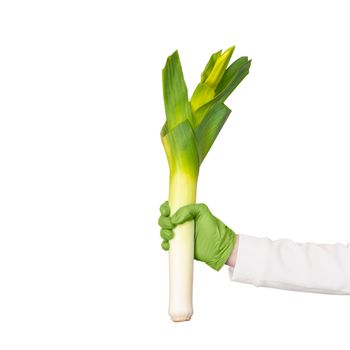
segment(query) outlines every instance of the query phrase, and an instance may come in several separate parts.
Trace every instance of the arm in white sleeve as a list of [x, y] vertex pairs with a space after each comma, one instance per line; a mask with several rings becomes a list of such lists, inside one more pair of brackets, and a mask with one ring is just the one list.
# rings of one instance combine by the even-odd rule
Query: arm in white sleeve
[[297, 243], [287, 239], [272, 240], [268, 238], [258, 238], [245, 235], [239, 235], [239, 244], [236, 264], [234, 268], [229, 268], [230, 278], [233, 281], [247, 283], [259, 286], [275, 288], [298, 291], [333, 294], [350, 294], [350, 244], [344, 245], [339, 243], [333, 244]]

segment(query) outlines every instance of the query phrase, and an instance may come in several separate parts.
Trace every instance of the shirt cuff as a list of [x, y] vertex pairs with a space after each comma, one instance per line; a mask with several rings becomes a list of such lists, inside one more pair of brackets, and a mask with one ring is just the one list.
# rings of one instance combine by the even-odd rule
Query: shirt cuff
[[239, 234], [239, 245], [235, 267], [229, 267], [229, 276], [230, 280], [239, 282], [252, 284], [256, 286], [261, 286], [265, 270], [271, 244], [271, 240], [267, 238], [260, 238]]

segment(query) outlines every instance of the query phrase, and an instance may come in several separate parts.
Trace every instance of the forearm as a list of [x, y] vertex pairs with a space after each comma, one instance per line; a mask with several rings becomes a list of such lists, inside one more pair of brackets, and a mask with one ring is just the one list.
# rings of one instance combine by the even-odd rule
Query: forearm
[[231, 280], [260, 286], [292, 290], [333, 294], [350, 294], [350, 246], [341, 244], [331, 244], [297, 243], [286, 239], [282, 239], [273, 241], [267, 238], [257, 238], [249, 236], [240, 235], [239, 241], [227, 262], [230, 267], [230, 272]]

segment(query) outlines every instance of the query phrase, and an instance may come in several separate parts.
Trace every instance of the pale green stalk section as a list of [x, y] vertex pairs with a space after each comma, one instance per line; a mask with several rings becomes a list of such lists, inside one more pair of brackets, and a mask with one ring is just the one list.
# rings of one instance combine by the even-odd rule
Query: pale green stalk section
[[[193, 289], [193, 263], [194, 241], [194, 223], [191, 221], [178, 226], [174, 229], [175, 237], [170, 241], [169, 260], [169, 315], [173, 321], [179, 321], [190, 320], [193, 313], [193, 305], [192, 301]], [[183, 172], [178, 173], [170, 176], [169, 199], [169, 203], [172, 215], [177, 209], [184, 205], [195, 203], [196, 197], [197, 179], [190, 176]]]
[[[172, 215], [179, 208], [184, 205], [195, 203], [199, 163], [195, 136], [188, 119], [175, 127], [172, 131], [167, 133], [163, 130], [166, 134], [162, 136], [162, 141], [167, 157], [170, 169], [169, 188], [169, 203]], [[185, 321], [190, 319], [193, 313], [192, 299], [194, 239], [194, 229], [193, 222], [189, 222], [178, 226], [174, 229], [175, 237], [170, 241], [169, 260], [169, 315], [173, 321]]]

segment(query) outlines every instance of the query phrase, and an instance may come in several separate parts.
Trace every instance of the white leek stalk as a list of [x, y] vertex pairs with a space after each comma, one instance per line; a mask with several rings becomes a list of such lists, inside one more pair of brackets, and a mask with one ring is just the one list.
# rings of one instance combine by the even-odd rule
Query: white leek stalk
[[[194, 227], [193, 222], [188, 222], [178, 226], [174, 229], [175, 237], [170, 241], [169, 260], [169, 279], [170, 277], [169, 314], [173, 321], [178, 321], [189, 320], [193, 314], [192, 299], [193, 263], [194, 239]], [[177, 174], [171, 175], [170, 179], [169, 200], [169, 204], [172, 214], [183, 205], [195, 203], [196, 199], [196, 195], [197, 179], [187, 175], [184, 171]]]

